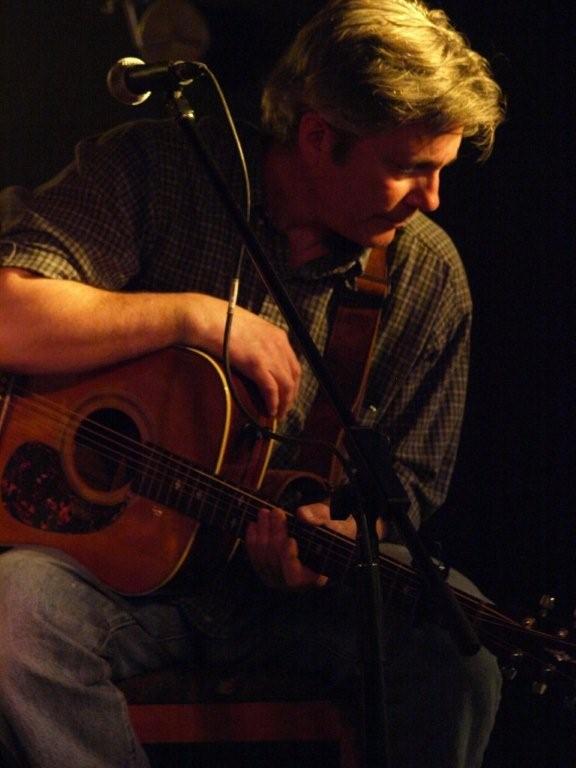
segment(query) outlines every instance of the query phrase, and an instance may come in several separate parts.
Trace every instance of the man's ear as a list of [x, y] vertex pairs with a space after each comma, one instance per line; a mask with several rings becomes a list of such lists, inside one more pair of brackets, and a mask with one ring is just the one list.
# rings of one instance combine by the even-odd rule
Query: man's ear
[[330, 156], [335, 142], [335, 134], [333, 128], [318, 112], [310, 111], [303, 114], [300, 120], [298, 135], [298, 147], [302, 157], [308, 164], [315, 165], [320, 159]]

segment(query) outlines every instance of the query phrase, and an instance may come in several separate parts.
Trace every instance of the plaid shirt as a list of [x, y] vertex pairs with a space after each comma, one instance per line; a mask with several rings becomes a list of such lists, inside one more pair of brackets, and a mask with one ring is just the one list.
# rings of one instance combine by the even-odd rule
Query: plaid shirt
[[[104, 136], [79, 143], [74, 162], [55, 179], [18, 202], [16, 212], [0, 242], [0, 265], [27, 268], [47, 277], [76, 280], [112, 290], [165, 291], [197, 291], [227, 298], [230, 280], [241, 243], [193, 149], [183, 139], [180, 128], [171, 121], [142, 121], [117, 128]], [[440, 228], [420, 213], [398, 234], [389, 253], [391, 293], [385, 307], [364, 402], [359, 417], [361, 424], [378, 429], [388, 437], [394, 468], [411, 501], [410, 514], [416, 524], [429, 515], [445, 498], [456, 455], [466, 390], [471, 302], [464, 269], [452, 242]], [[295, 273], [287, 269], [288, 242], [266, 219], [262, 196], [260, 136], [248, 128], [242, 138], [251, 175], [253, 202], [252, 226], [320, 350], [325, 345], [332, 313], [335, 287], [344, 275], [360, 269], [366, 255], [342, 243], [336, 246], [331, 259], [309, 263]], [[242, 200], [242, 175], [230, 136], [207, 119], [198, 127], [238, 200]], [[238, 303], [280, 325], [285, 323], [250, 262], [244, 265]], [[284, 429], [293, 433], [300, 430], [317, 391], [313, 377], [305, 363], [300, 395]], [[298, 467], [296, 449], [282, 445], [272, 459], [277, 466]]]

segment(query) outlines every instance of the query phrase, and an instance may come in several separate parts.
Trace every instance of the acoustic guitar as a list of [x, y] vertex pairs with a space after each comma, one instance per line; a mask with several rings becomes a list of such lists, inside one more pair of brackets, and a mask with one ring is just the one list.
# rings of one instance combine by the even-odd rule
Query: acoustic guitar
[[[15, 378], [0, 405], [0, 545], [40, 545], [63, 550], [91, 570], [99, 579], [120, 593], [135, 595], [150, 593], [171, 581], [194, 554], [194, 543], [200, 524], [221, 530], [224, 539], [242, 543], [247, 525], [269, 501], [256, 495], [266, 473], [272, 445], [235, 407], [222, 368], [217, 360], [197, 349], [175, 347], [86, 374]], [[576, 645], [565, 630], [554, 633], [539, 630], [532, 618], [516, 620], [497, 610], [490, 602], [454, 589], [456, 598], [486, 644], [509, 670], [524, 669], [544, 686], [555, 676], [572, 690]], [[289, 532], [298, 541], [300, 558], [313, 569], [332, 578], [347, 578], [358, 561], [355, 542], [331, 530], [302, 524], [292, 512], [287, 512]], [[379, 565], [386, 598], [413, 607], [422, 591], [422, 579], [414, 569], [391, 556], [380, 554]], [[257, 396], [245, 380], [236, 377], [235, 384], [255, 414], [259, 411]], [[259, 426], [271, 426], [263, 417]]]

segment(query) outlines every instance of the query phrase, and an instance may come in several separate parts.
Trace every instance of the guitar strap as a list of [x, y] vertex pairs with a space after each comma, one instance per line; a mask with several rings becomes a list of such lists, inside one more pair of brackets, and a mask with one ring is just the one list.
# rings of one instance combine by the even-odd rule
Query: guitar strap
[[[342, 282], [338, 290], [334, 320], [324, 355], [324, 359], [329, 373], [336, 385], [344, 403], [355, 416], [364, 398], [371, 360], [385, 300], [390, 292], [389, 274], [385, 248], [372, 248], [364, 272], [355, 279], [352, 288]], [[319, 388], [304, 427], [303, 436], [315, 440], [321, 439], [341, 448], [343, 436], [341, 426], [332, 406], [323, 389]], [[331, 451], [315, 444], [304, 444], [301, 448], [301, 468], [327, 479], [331, 485], [336, 485], [340, 479], [341, 472], [339, 463]]]

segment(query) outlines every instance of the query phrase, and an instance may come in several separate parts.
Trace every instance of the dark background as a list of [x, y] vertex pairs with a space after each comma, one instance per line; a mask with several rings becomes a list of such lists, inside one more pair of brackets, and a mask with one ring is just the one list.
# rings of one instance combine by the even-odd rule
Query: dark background
[[[445, 0], [437, 2], [489, 60], [509, 99], [508, 121], [500, 131], [494, 156], [482, 167], [467, 157], [446, 173], [442, 208], [437, 217], [455, 239], [467, 267], [476, 307], [469, 403], [451, 495], [428, 532], [430, 539], [442, 539], [446, 559], [469, 573], [503, 609], [531, 613], [543, 592], [558, 596], [558, 622], [569, 623], [576, 593], [574, 499], [575, 368], [573, 307], [576, 300], [573, 225], [574, 172], [571, 147], [575, 127], [572, 47], [575, 39], [572, 3], [468, 0]], [[3, 0], [0, 4], [0, 184], [34, 184], [48, 178], [69, 160], [73, 143], [82, 136], [162, 108], [154, 103], [141, 112], [116, 104], [106, 93], [105, 78], [109, 65], [122, 55], [135, 54], [122, 13], [102, 14], [100, 0]], [[321, 0], [203, 0], [214, 38], [207, 60], [220, 80], [236, 115], [255, 115], [257, 85], [278, 52]], [[523, 683], [507, 687], [500, 717], [485, 764], [487, 768], [523, 766], [576, 766], [575, 715], [560, 704], [562, 696], [531, 697]]]

